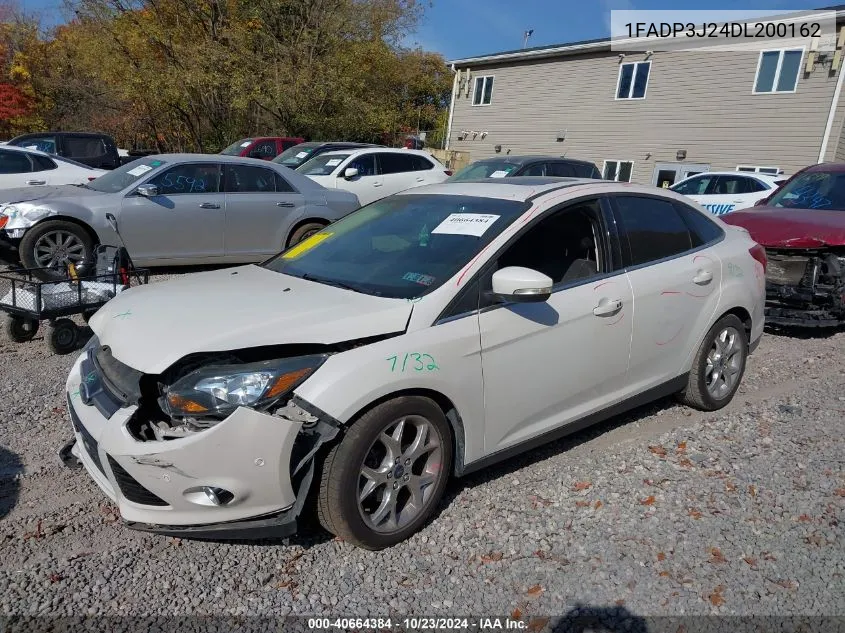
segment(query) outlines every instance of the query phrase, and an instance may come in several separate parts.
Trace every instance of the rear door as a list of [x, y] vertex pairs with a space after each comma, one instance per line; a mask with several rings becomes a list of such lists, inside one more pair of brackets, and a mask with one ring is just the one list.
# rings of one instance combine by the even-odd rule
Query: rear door
[[402, 153], [398, 152], [377, 152], [376, 155], [379, 171], [383, 178], [384, 184], [380, 197], [391, 195], [425, 183], [425, 177], [415, 170], [414, 155]]
[[721, 215], [752, 206], [758, 200], [765, 197], [768, 193], [768, 188], [755, 177], [738, 174], [732, 175], [718, 175], [708, 201], [708, 209], [713, 213]]
[[225, 164], [224, 169], [225, 225], [224, 233], [225, 255], [244, 261], [255, 261], [278, 252], [284, 247], [284, 238], [287, 234], [292, 220], [305, 202], [304, 196], [293, 188], [284, 178], [271, 168], [251, 165]]
[[33, 172], [34, 166], [30, 158], [25, 152], [19, 151], [4, 150], [0, 149], [0, 188], [13, 188], [47, 184], [46, 179], [39, 177]]
[[576, 177], [577, 175], [575, 169], [572, 164], [561, 161], [548, 163], [547, 170], [547, 175], [557, 177]]
[[129, 252], [139, 260], [161, 260], [161, 263], [206, 260], [222, 257], [224, 253], [225, 198], [220, 188], [221, 165], [213, 162], [179, 163], [143, 183], [158, 186], [158, 196], [146, 197], [133, 192], [124, 197], [119, 221]]

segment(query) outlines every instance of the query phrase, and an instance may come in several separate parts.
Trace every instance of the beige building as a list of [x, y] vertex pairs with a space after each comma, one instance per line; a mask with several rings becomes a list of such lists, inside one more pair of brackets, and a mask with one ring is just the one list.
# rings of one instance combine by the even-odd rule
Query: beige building
[[[752, 170], [790, 174], [807, 165], [825, 161], [845, 161], [845, 98], [842, 94], [842, 35], [836, 52], [815, 53], [809, 45], [767, 50], [720, 52], [705, 49], [683, 52], [614, 52], [607, 40], [521, 50], [451, 61], [456, 72], [449, 120], [448, 147], [474, 160], [501, 155], [541, 154], [592, 160], [608, 178], [666, 186], [692, 173], [708, 170]], [[841, 29], [845, 11], [838, 11], [836, 27]]]

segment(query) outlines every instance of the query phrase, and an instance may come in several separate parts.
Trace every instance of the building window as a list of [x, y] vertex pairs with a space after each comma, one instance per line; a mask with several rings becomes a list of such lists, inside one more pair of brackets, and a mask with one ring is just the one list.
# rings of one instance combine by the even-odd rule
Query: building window
[[649, 77], [651, 61], [644, 62], [620, 64], [616, 97], [618, 99], [644, 99], [646, 94], [647, 85]]
[[783, 172], [778, 167], [758, 166], [738, 165], [735, 171], [742, 172], [759, 173], [764, 174], [777, 175]]
[[792, 50], [778, 50], [762, 51], [759, 58], [753, 93], [795, 92], [803, 55], [803, 49], [796, 49]]
[[622, 182], [630, 182], [632, 174], [633, 162], [629, 161], [605, 160], [603, 167], [603, 178], [606, 180], [610, 180]]
[[494, 76], [483, 76], [481, 77], [476, 77], [475, 80], [472, 105], [489, 105], [491, 102]]

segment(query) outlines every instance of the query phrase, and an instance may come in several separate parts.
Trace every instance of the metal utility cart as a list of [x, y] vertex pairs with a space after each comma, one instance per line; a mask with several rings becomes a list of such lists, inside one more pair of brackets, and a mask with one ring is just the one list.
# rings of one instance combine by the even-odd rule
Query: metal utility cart
[[15, 342], [25, 342], [31, 340], [38, 332], [41, 321], [47, 320], [51, 326], [47, 339], [50, 349], [58, 354], [66, 354], [78, 349], [80, 331], [74, 321], [67, 317], [81, 313], [86, 322], [104, 304], [119, 293], [132, 285], [133, 280], [138, 285], [147, 283], [149, 279], [149, 270], [134, 268], [125, 247], [99, 246], [95, 252], [95, 264], [90, 274], [69, 269], [63, 279], [44, 280], [46, 269], [21, 269], [0, 274], [0, 310], [7, 313], [5, 328], [8, 337]]

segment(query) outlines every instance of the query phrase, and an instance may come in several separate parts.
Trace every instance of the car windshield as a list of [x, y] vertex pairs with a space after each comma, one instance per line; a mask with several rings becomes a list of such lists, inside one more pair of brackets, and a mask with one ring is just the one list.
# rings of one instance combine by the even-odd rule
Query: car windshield
[[452, 181], [461, 181], [486, 178], [498, 178], [505, 177], [516, 171], [519, 165], [502, 161], [500, 162], [490, 161], [492, 162], [477, 162], [469, 165], [452, 176], [447, 180]]
[[238, 141], [234, 143], [222, 150], [221, 154], [226, 155], [235, 156], [239, 156], [243, 150], [250, 146], [253, 142], [253, 139], [249, 138], [245, 138]]
[[329, 153], [317, 155], [296, 168], [297, 171], [307, 176], [330, 175], [337, 170], [338, 166], [351, 154], [334, 154]]
[[833, 171], [811, 171], [800, 175], [782, 186], [768, 201], [767, 206], [790, 208], [840, 210], [845, 210], [845, 172]]
[[141, 158], [106, 173], [83, 186], [98, 191], [106, 193], [116, 193], [130, 186], [142, 177], [154, 169], [166, 163], [160, 159]]
[[292, 169], [296, 168], [305, 162], [317, 147], [317, 144], [312, 144], [303, 143], [294, 146], [284, 151], [276, 157], [272, 159], [272, 162], [279, 163]]
[[478, 253], [530, 206], [527, 202], [490, 198], [453, 195], [408, 194], [390, 196], [356, 211], [263, 264], [267, 268], [285, 274], [381, 297], [415, 299], [436, 289], [469, 263]]

